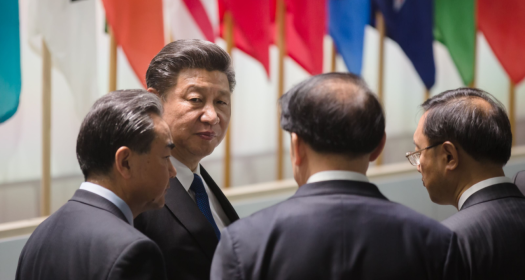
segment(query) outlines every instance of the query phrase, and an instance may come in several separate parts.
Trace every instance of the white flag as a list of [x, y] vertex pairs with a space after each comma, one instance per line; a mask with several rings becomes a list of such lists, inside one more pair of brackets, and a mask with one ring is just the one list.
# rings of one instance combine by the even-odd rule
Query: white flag
[[45, 41], [50, 52], [53, 64], [65, 77], [75, 100], [75, 107], [79, 117], [84, 117], [98, 96], [96, 57], [96, 35], [95, 0], [32, 0], [29, 5], [28, 30], [29, 43], [33, 50], [41, 55], [42, 39]]

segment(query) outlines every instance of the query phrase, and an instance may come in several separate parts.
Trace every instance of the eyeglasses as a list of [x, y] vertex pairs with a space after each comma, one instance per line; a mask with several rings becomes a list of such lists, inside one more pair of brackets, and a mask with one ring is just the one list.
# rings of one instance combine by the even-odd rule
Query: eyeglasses
[[406, 153], [406, 157], [410, 163], [411, 165], [416, 166], [420, 165], [420, 156], [422, 151], [436, 147], [444, 143], [444, 141], [439, 143], [434, 144], [422, 149], [412, 152], [408, 152]]

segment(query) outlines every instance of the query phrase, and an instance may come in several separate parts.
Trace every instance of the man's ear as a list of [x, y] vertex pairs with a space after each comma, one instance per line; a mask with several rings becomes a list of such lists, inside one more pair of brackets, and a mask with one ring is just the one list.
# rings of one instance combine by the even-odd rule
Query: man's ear
[[371, 162], [377, 159], [383, 150], [386, 142], [386, 132], [385, 132], [379, 144], [370, 155], [369, 161]]
[[123, 146], [118, 149], [115, 155], [115, 168], [118, 174], [120, 174], [123, 178], [128, 179], [132, 178], [131, 177], [131, 158], [133, 154], [131, 150], [127, 147]]
[[445, 166], [446, 170], [451, 171], [457, 168], [459, 164], [459, 155], [458, 150], [453, 143], [449, 141], [445, 141], [441, 146], [442, 155], [445, 160]]
[[160, 93], [155, 89], [150, 87], [147, 89], [148, 92], [156, 94], [159, 98], [160, 97]]
[[291, 153], [292, 165], [300, 166], [303, 161], [304, 161], [306, 157], [305, 144], [303, 140], [295, 133], [291, 133], [291, 145], [290, 149]]

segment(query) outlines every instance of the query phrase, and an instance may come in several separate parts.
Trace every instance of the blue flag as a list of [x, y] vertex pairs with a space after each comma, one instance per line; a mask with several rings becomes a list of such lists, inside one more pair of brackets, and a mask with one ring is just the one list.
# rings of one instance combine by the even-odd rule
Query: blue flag
[[370, 21], [370, 0], [329, 0], [328, 4], [329, 20], [329, 34], [333, 39], [337, 50], [344, 60], [349, 72], [360, 75], [362, 68], [363, 48], [365, 27]]
[[385, 20], [386, 35], [398, 43], [407, 56], [411, 61], [428, 90], [435, 84], [435, 66], [433, 54], [433, 0], [373, 0], [373, 7], [374, 11], [378, 9], [383, 15]]
[[0, 45], [0, 124], [14, 115], [18, 107], [21, 88], [20, 44], [19, 23], [19, 13], [18, 0], [2, 0], [0, 3], [0, 33], [2, 37], [2, 42]]

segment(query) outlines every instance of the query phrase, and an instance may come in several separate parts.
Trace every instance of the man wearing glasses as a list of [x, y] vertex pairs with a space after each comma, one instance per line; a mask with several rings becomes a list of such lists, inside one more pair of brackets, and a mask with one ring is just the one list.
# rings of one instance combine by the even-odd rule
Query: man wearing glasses
[[477, 89], [461, 88], [444, 92], [431, 98], [422, 104], [424, 111], [414, 135], [415, 151], [406, 155], [410, 163], [415, 166], [422, 175], [422, 180], [432, 201], [438, 204], [454, 206], [460, 211], [442, 223], [457, 233], [461, 251], [470, 274], [470, 279], [525, 279], [525, 198], [509, 178], [505, 177], [503, 167], [511, 156], [512, 136], [510, 123], [503, 105], [488, 93]]
[[236, 222], [224, 229], [212, 263], [211, 279], [302, 279], [463, 279], [461, 261], [454, 233], [437, 222], [399, 204], [389, 201], [366, 176], [369, 163], [379, 156], [385, 143], [385, 124], [382, 109], [378, 101], [362, 79], [350, 73], [328, 73], [312, 77], [294, 87], [280, 99], [282, 128], [290, 133], [290, 155], [294, 177], [300, 188], [291, 198]]

